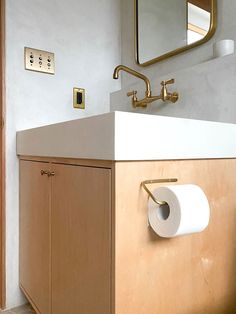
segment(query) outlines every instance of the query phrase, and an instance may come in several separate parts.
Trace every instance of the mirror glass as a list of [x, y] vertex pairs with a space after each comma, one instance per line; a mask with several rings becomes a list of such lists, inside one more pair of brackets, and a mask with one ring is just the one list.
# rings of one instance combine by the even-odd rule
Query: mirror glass
[[138, 64], [144, 65], [148, 65], [198, 45], [208, 40], [213, 34], [215, 30], [216, 15], [215, 11], [216, 5], [214, 0], [135, 0], [136, 24], [136, 60]]

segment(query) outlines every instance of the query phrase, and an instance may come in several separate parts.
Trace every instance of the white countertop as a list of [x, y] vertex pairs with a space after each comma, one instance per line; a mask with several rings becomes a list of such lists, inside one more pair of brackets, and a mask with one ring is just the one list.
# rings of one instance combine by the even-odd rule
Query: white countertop
[[225, 158], [236, 158], [236, 124], [222, 123], [170, 117], [144, 114], [123, 112], [112, 112], [104, 114], [60, 123], [32, 129], [17, 132], [17, 155], [74, 158], [112, 160], [120, 161], [125, 160], [165, 160], [188, 159]]

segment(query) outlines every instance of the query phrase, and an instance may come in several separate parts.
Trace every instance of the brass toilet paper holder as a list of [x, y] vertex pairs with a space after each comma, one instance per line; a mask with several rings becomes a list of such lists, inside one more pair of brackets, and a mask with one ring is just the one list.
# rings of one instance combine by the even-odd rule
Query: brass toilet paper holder
[[156, 198], [149, 189], [148, 190], [147, 184], [164, 183], [171, 183], [176, 182], [179, 180], [176, 178], [170, 178], [166, 179], [158, 179], [150, 180], [146, 180], [142, 182], [141, 181], [141, 185], [151, 198], [155, 203], [159, 205], [163, 205], [168, 204], [164, 201], [160, 201], [156, 199]]

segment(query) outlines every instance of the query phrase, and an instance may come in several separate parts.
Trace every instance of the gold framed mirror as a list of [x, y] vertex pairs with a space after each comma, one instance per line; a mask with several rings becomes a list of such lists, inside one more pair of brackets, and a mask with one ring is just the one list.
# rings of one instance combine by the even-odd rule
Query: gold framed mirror
[[215, 32], [217, 23], [217, 0], [134, 0], [135, 12], [135, 40], [136, 62], [141, 66], [147, 66], [180, 53], [200, 45], [206, 42], [212, 37]]

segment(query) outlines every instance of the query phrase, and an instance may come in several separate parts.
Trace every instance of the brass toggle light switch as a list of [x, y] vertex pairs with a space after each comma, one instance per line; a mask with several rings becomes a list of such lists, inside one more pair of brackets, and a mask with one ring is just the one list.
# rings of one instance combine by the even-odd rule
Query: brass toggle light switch
[[85, 109], [85, 89], [79, 88], [73, 88], [73, 107], [77, 109]]
[[55, 74], [55, 68], [54, 53], [49, 52], [36, 49], [32, 48], [25, 47], [24, 51], [25, 55], [24, 54], [25, 62], [25, 69], [27, 70], [51, 74]]

